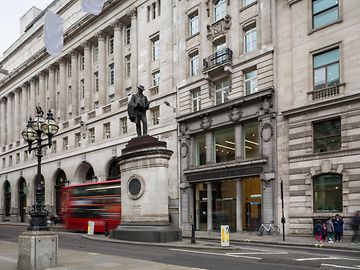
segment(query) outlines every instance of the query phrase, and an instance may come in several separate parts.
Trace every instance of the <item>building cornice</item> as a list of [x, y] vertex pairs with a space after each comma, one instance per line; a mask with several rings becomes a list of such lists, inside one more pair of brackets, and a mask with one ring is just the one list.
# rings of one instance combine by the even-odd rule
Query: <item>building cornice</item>
[[291, 6], [296, 3], [301, 1], [303, 0], [288, 0], [289, 7], [290, 6]]
[[360, 98], [360, 93], [355, 93], [357, 94], [343, 96], [333, 99], [328, 99], [308, 105], [303, 106], [288, 110], [284, 111], [282, 111], [283, 116], [286, 117], [291, 117], [300, 114], [304, 114], [304, 113], [313, 111], [326, 109], [332, 107], [337, 106], [344, 103], [354, 102], [358, 102]]

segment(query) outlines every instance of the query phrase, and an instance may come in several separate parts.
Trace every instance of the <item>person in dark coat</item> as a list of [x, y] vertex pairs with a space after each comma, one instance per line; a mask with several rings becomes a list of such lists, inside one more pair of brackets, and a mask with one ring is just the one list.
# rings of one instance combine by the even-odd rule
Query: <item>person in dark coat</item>
[[353, 230], [353, 233], [351, 241], [353, 243], [355, 243], [356, 239], [359, 243], [360, 241], [359, 229], [360, 223], [360, 210], [358, 210], [354, 216], [353, 215], [351, 226]]
[[[139, 136], [146, 135], [147, 133], [147, 125], [146, 112], [149, 108], [149, 103], [147, 98], [144, 94], [143, 96], [143, 91], [145, 90], [144, 86], [140, 85], [138, 87], [138, 92], [135, 94], [133, 94], [128, 105], [128, 111], [129, 119], [130, 121], [135, 123], [136, 125], [137, 135]], [[143, 132], [141, 132], [141, 126], [140, 122], [142, 122], [143, 130]]]
[[317, 242], [323, 241], [322, 240], [323, 230], [323, 226], [320, 220], [317, 220], [315, 224], [315, 238]]
[[332, 220], [334, 227], [335, 238], [335, 242], [337, 241], [339, 242], [343, 233], [343, 220], [340, 216], [339, 214], [336, 214], [334, 219]]

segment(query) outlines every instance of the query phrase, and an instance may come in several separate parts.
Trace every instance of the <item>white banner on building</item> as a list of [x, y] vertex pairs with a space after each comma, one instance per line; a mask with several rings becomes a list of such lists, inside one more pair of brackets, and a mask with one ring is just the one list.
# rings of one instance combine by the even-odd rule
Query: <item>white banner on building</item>
[[99, 15], [101, 12], [103, 8], [103, 6], [105, 2], [105, 0], [82, 0], [81, 5], [82, 11], [93, 14], [94, 15]]
[[44, 32], [44, 41], [46, 49], [47, 52], [52, 56], [56, 56], [60, 55], [63, 49], [64, 42], [63, 37], [63, 27], [64, 19], [62, 18], [57, 14], [49, 10], [48, 10], [45, 15]]

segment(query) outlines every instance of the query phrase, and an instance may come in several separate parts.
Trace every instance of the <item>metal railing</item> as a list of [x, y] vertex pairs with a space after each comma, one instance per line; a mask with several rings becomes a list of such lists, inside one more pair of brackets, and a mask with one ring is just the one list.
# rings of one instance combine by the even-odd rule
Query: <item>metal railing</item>
[[232, 55], [233, 53], [231, 49], [229, 48], [225, 48], [225, 49], [218, 51], [214, 54], [207, 57], [203, 59], [203, 70], [206, 71], [216, 66], [218, 66], [222, 65], [226, 63], [231, 63], [232, 61]]

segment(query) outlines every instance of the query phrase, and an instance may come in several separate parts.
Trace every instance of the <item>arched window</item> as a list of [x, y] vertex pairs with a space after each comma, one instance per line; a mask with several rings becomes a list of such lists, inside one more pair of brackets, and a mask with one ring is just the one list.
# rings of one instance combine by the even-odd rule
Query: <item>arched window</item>
[[314, 207], [314, 212], [342, 212], [343, 201], [342, 196], [342, 176], [338, 174], [325, 174], [314, 177], [314, 181], [313, 189]]

